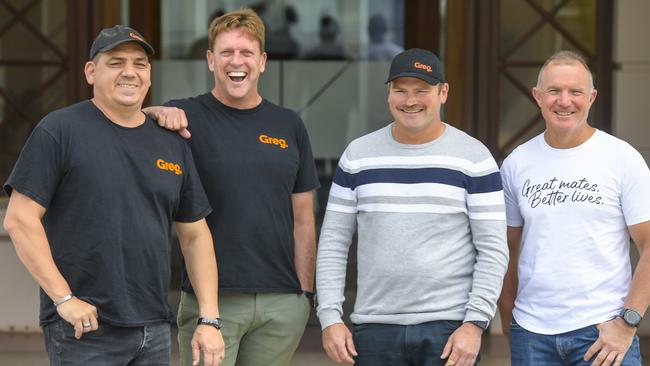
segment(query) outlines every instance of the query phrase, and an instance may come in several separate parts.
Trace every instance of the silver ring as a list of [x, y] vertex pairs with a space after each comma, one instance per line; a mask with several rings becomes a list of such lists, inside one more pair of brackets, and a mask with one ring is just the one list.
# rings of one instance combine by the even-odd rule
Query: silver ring
[[82, 326], [84, 328], [90, 328], [91, 326], [91, 324], [89, 323], [83, 323]]

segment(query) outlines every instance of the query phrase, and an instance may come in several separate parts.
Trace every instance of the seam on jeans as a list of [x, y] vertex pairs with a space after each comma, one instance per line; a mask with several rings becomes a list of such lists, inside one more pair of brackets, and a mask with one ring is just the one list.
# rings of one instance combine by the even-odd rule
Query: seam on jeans
[[54, 347], [53, 352], [52, 352], [56, 362], [50, 361], [52, 366], [61, 366], [62, 346], [61, 342], [65, 337], [65, 332], [63, 328], [63, 320], [60, 320], [50, 325], [54, 328], [50, 330], [50, 335], [51, 343], [50, 347]]
[[132, 360], [133, 360], [137, 359], [140, 354], [142, 353], [146, 346], [147, 342], [148, 335], [147, 326], [143, 326], [142, 329], [142, 341], [139, 348], [137, 349], [132, 358]]

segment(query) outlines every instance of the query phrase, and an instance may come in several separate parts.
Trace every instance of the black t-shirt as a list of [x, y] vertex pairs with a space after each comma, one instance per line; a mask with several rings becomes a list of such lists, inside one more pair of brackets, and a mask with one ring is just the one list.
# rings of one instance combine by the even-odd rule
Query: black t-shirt
[[[137, 128], [125, 128], [113, 123], [89, 100], [48, 114], [37, 126], [26, 143], [4, 189], [9, 194], [15, 189], [46, 208], [43, 222], [55, 262], [76, 296], [97, 306], [101, 321], [120, 326], [133, 326], [162, 321], [170, 321], [173, 317], [167, 302], [170, 273], [170, 255], [173, 221], [194, 222], [206, 216], [211, 210], [197, 174], [189, 147], [177, 134], [161, 129], [149, 118]], [[50, 298], [41, 290], [41, 325], [60, 319]]]
[[[186, 111], [192, 136], [189, 143], [195, 158], [200, 177], [214, 211], [206, 218], [213, 236], [218, 265], [220, 291], [233, 292], [300, 292], [300, 286], [294, 263], [294, 250], [292, 194], [310, 191], [319, 186], [309, 139], [306, 129], [299, 116], [294, 112], [264, 100], [255, 108], [244, 110], [232, 109], [218, 101], [210, 92], [193, 98], [171, 101], [167, 104], [176, 106]], [[182, 289], [192, 292], [188, 277], [184, 274]]]

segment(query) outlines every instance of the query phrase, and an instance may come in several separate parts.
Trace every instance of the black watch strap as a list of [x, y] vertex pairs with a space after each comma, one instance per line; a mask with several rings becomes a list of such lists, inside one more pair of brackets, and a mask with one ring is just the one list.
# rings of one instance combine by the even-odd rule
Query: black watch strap
[[207, 325], [215, 327], [217, 329], [221, 329], [222, 327], [222, 323], [221, 318], [213, 318], [199, 317], [197, 321], [197, 325]]

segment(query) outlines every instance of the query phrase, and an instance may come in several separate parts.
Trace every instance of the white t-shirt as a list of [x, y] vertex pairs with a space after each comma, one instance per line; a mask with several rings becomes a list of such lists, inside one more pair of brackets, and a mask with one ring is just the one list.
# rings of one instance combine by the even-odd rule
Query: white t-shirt
[[519, 282], [513, 317], [524, 329], [541, 334], [558, 334], [609, 320], [618, 315], [628, 294], [631, 280], [631, 267], [629, 259], [629, 233], [627, 227], [650, 220], [650, 172], [642, 156], [627, 143], [599, 130], [581, 146], [569, 149], [556, 149], [549, 146], [541, 134], [515, 149], [504, 162], [501, 171], [504, 188], [508, 226], [524, 228], [518, 270]]

